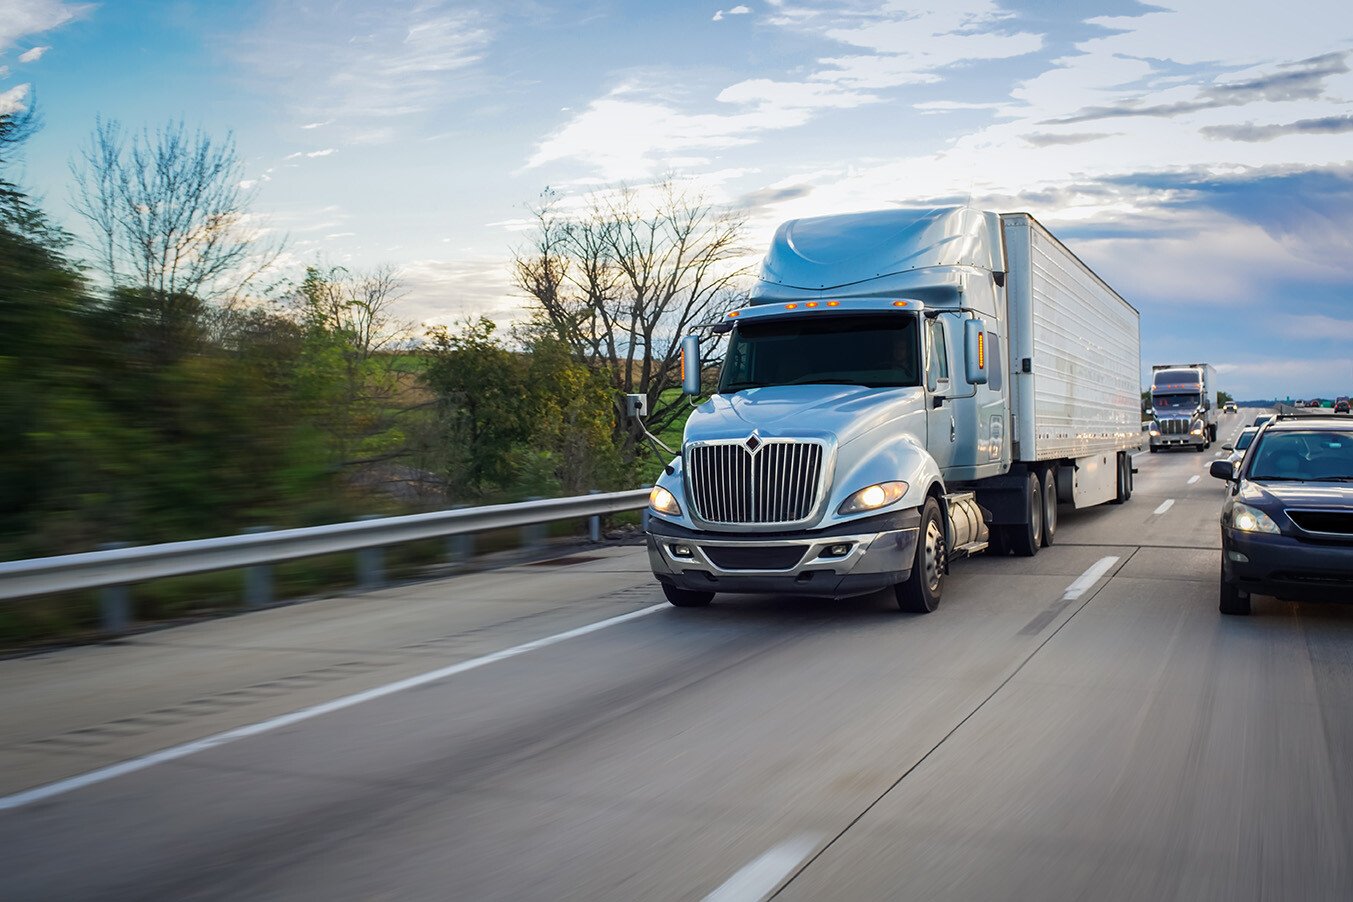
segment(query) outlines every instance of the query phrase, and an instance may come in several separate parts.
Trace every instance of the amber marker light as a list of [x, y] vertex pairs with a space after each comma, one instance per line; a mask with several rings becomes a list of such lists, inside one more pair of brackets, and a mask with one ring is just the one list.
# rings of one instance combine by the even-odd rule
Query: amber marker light
[[785, 304], [784, 309], [788, 310], [792, 310], [797, 309], [798, 305], [795, 303]]
[[826, 302], [828, 307], [835, 307], [839, 306], [840, 301], [831, 300]]
[[818, 307], [818, 302], [806, 302], [804, 306], [811, 309]]
[[727, 313], [727, 317], [732, 318], [739, 316], [739, 311], [731, 311]]
[[893, 301], [891, 306], [898, 307], [904, 307], [908, 306], [908, 302], [904, 301]]
[[985, 332], [979, 332], [977, 340], [977, 349], [978, 365], [979, 369], [985, 369]]

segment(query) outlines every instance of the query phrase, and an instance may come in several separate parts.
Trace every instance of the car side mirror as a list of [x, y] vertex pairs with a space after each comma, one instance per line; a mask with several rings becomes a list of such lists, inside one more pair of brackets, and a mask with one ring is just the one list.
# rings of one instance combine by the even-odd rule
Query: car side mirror
[[1221, 460], [1211, 462], [1209, 473], [1212, 477], [1229, 481], [1234, 478], [1234, 466], [1231, 461]]
[[1230, 451], [1234, 451], [1235, 449], [1234, 445], [1230, 444], [1223, 444], [1223, 450]]
[[686, 335], [682, 341], [680, 363], [683, 395], [699, 395], [701, 391], [701, 370], [699, 340], [699, 335]]

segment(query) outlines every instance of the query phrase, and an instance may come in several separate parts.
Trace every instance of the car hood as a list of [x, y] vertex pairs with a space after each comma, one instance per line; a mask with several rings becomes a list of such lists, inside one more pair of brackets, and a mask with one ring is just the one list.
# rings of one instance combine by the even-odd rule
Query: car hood
[[1248, 504], [1261, 506], [1270, 505], [1284, 508], [1291, 507], [1339, 508], [1353, 509], [1353, 483], [1319, 482], [1287, 482], [1283, 481], [1259, 482], [1244, 480], [1241, 485], [1235, 499]]
[[755, 430], [764, 437], [788, 436], [833, 438], [840, 444], [920, 407], [923, 402], [923, 391], [920, 387], [872, 388], [859, 386], [806, 384], [749, 389], [730, 394], [715, 395], [695, 410], [686, 423], [685, 441], [744, 438]]

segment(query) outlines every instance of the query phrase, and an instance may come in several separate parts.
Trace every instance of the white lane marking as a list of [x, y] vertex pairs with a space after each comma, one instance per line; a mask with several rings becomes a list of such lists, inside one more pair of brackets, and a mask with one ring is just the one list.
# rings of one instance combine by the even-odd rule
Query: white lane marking
[[211, 749], [406, 690], [424, 685], [645, 616], [670, 607], [666, 604], [658, 604], [435, 670], [369, 689], [260, 722], [247, 725], [45, 785], [0, 798], [0, 810], [10, 810]]
[[1087, 591], [1115, 565], [1120, 559], [1116, 556], [1106, 556], [1095, 563], [1073, 582], [1065, 591], [1062, 600], [1074, 600], [1079, 598]]
[[764, 898], [815, 849], [822, 837], [815, 835], [803, 835], [787, 841], [769, 850], [742, 868], [705, 898], [704, 902], [755, 902]]
[[1191, 485], [1199, 481], [1200, 477], [1198, 474], [1195, 474], [1187, 480], [1187, 484]]
[[1161, 504], [1161, 505], [1157, 507], [1153, 513], [1153, 515], [1159, 515], [1163, 514], [1171, 508], [1174, 503], [1174, 499], [1168, 499]]

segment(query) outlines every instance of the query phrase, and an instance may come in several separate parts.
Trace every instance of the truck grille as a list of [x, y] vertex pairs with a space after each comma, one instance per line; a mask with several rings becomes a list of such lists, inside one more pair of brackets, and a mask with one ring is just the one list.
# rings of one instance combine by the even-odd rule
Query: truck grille
[[720, 546], [706, 545], [701, 548], [710, 561], [722, 570], [789, 570], [796, 566], [803, 557], [806, 546], [799, 545], [787, 546]]
[[754, 436], [744, 441], [692, 445], [687, 448], [686, 469], [687, 479], [696, 513], [706, 522], [728, 524], [757, 524], [790, 523], [806, 519], [817, 506], [825, 450], [822, 443], [790, 440], [762, 440]]
[[1159, 420], [1161, 435], [1184, 435], [1189, 433], [1190, 420], [1181, 418], [1172, 418]]

